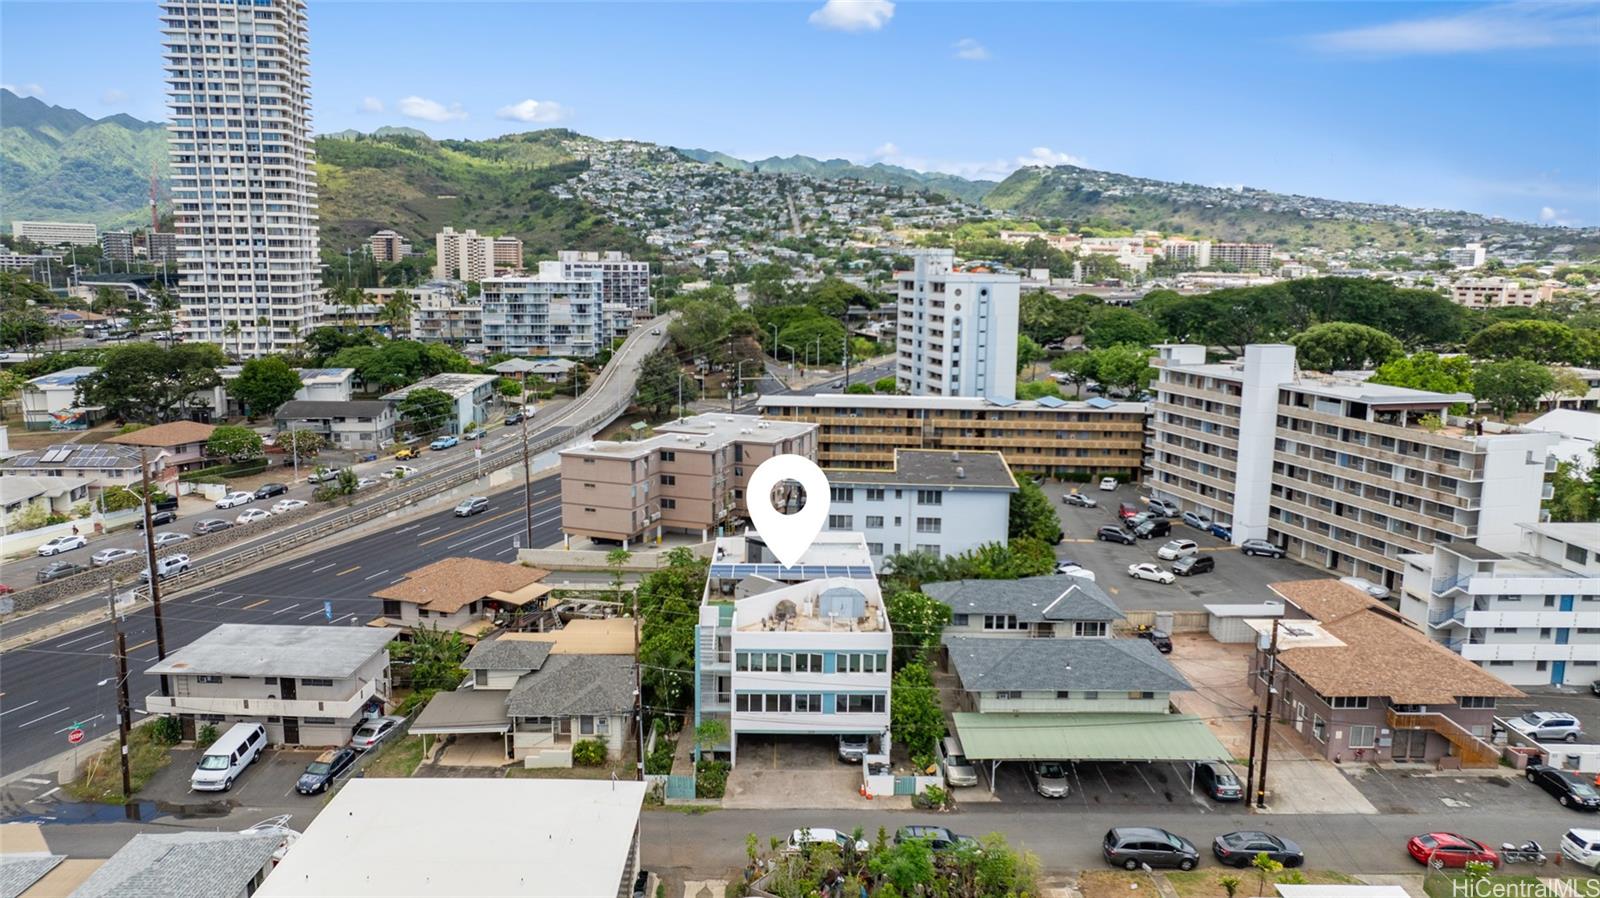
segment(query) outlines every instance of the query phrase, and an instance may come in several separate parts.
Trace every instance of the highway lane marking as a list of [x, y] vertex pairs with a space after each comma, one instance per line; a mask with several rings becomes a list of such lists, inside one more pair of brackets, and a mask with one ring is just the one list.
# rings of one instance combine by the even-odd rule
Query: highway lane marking
[[19, 725], [18, 729], [24, 728], [33, 724], [70, 710], [70, 705], [49, 713]]
[[38, 700], [34, 700], [22, 705], [0, 712], [0, 717], [2, 717], [6, 714], [12, 713], [15, 711], [24, 709], [33, 705], [38, 704]]
[[111, 645], [114, 640], [106, 640], [102, 642], [85, 648], [83, 652], [91, 652], [98, 648]]
[[39, 795], [36, 800], [42, 800], [47, 798], [59, 791], [62, 788], [58, 785]]
[[264, 598], [245, 606], [241, 606], [241, 610], [249, 610], [258, 607], [267, 603], [270, 600]]
[[363, 578], [365, 581], [370, 580], [389, 572], [390, 569], [385, 569], [380, 571]]
[[[523, 509], [512, 509], [512, 510], [488, 517], [467, 526], [464, 530], [471, 530], [511, 515], [521, 513]], [[442, 540], [461, 535], [462, 530], [455, 530], [450, 533], [436, 537], [418, 544], [418, 547], [425, 546]], [[446, 548], [453, 548], [479, 538], [484, 534], [478, 533]]]
[[77, 643], [100, 635], [99, 633], [92, 633], [64, 642], [58, 644], [58, 647], [63, 647]]
[[244, 597], [243, 595], [236, 595], [236, 596], [218, 603], [219, 607], [221, 606], [225, 606]]
[[[73, 729], [92, 722], [97, 719], [103, 718], [105, 715], [101, 713], [85, 719], [57, 730], [51, 734], [56, 735]], [[50, 780], [46, 780], [43, 784], [47, 784]]]
[[334, 576], [342, 576], [351, 573], [360, 569], [362, 565], [356, 565], [339, 572]]
[[318, 573], [332, 568], [336, 566], [338, 562], [333, 562], [318, 568], [314, 568], [311, 572], [314, 573]]
[[304, 620], [310, 617], [325, 613], [320, 609], [314, 609], [314, 610], [298, 617], [297, 620]]
[[281, 614], [299, 607], [300, 603], [296, 602], [282, 609], [273, 612], [272, 614], [275, 615]]
[[518, 547], [514, 545], [509, 547], [499, 552], [495, 553], [496, 557], [503, 555], [516, 550]]
[[413, 524], [395, 531], [397, 533], [405, 533], [420, 527], [420, 523], [416, 523], [418, 524]]
[[314, 556], [313, 558], [309, 559], [298, 564], [292, 565], [287, 568], [287, 570], [295, 570], [313, 563], [317, 560]]
[[132, 646], [127, 647], [128, 652], [147, 646], [151, 645], [155, 643], [155, 639], [150, 639]]
[[421, 536], [438, 531], [442, 527], [437, 526], [420, 532], [418, 535]]

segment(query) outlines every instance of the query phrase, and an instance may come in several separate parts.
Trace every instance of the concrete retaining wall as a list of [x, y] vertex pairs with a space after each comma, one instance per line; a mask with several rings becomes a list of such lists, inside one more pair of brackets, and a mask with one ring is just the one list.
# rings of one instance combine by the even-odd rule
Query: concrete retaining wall
[[[1171, 615], [1173, 619], [1172, 632], [1177, 633], [1207, 632], [1209, 627], [1209, 614], [1204, 611], [1176, 611], [1158, 613]], [[1130, 629], [1143, 626], [1154, 627], [1158, 611], [1133, 611], [1126, 613], [1126, 624]]]

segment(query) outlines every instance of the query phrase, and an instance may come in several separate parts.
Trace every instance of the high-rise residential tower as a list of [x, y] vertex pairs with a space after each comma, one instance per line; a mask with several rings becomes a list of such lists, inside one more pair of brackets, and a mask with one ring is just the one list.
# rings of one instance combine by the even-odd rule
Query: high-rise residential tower
[[316, 325], [320, 298], [315, 156], [310, 116], [307, 18], [305, 0], [253, 0], [249, 3], [188, 0], [161, 4], [169, 112], [169, 146], [182, 320], [185, 338], [219, 343], [250, 358], [288, 349]]
[[1015, 390], [1020, 281], [1016, 274], [1000, 274], [982, 266], [963, 269], [955, 264], [954, 251], [947, 249], [925, 249], [912, 252], [913, 270], [897, 272], [897, 382], [900, 389], [912, 394], [1013, 399]]

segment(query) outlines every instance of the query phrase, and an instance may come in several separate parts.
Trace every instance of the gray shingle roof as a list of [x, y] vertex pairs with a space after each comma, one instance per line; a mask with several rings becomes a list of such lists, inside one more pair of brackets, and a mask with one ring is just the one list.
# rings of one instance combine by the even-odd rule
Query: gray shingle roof
[[268, 862], [283, 838], [279, 835], [263, 834], [185, 832], [169, 834], [138, 834], [100, 867], [73, 893], [72, 898], [206, 898], [243, 893], [246, 885]]
[[498, 638], [477, 642], [461, 665], [465, 670], [512, 670], [535, 671], [540, 669], [550, 654], [554, 642], [504, 639]]
[[952, 666], [966, 691], [977, 692], [1008, 691], [1138, 691], [1171, 692], [1190, 690], [1189, 682], [1145, 639], [1013, 638], [973, 636], [944, 639]]
[[291, 400], [278, 408], [274, 418], [281, 419], [335, 417], [381, 417], [392, 407], [392, 403], [382, 400]]
[[509, 715], [513, 717], [557, 717], [588, 714], [609, 714], [627, 711], [633, 707], [633, 658], [625, 655], [551, 655], [539, 671], [524, 676], [508, 694], [506, 704]]
[[1053, 575], [1015, 580], [969, 580], [924, 584], [924, 593], [950, 606], [955, 614], [1014, 614], [1020, 622], [1032, 623], [1080, 620], [1087, 621], [1113, 621], [1123, 619], [1124, 615], [1115, 604], [1094, 582], [1068, 575]]
[[876, 484], [916, 486], [937, 486], [953, 489], [981, 489], [1015, 491], [1017, 484], [1001, 453], [992, 451], [958, 452], [898, 448], [895, 452], [895, 468], [891, 470], [843, 470], [830, 472], [830, 480], [834, 485]]
[[33, 855], [0, 855], [0, 898], [17, 898], [67, 858], [63, 855]]

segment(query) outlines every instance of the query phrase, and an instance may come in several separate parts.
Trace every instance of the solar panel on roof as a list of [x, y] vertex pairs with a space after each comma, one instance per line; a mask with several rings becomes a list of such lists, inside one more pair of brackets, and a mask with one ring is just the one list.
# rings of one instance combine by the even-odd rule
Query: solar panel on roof
[[760, 576], [772, 579], [816, 579], [834, 577], [859, 578], [872, 577], [871, 565], [802, 565], [787, 567], [777, 564], [747, 563], [718, 563], [710, 566], [710, 576], [717, 578], [739, 578], [753, 576]]
[[1100, 409], [1104, 409], [1114, 407], [1116, 403], [1103, 397], [1095, 397], [1086, 401], [1086, 405], [1093, 408]]
[[1066, 401], [1060, 398], [1052, 396], [1045, 396], [1036, 400], [1038, 405], [1049, 408], [1057, 408], [1067, 405]]
[[1017, 404], [1017, 400], [1013, 398], [1003, 397], [987, 397], [987, 401], [994, 405], [1002, 407], [1009, 407]]

